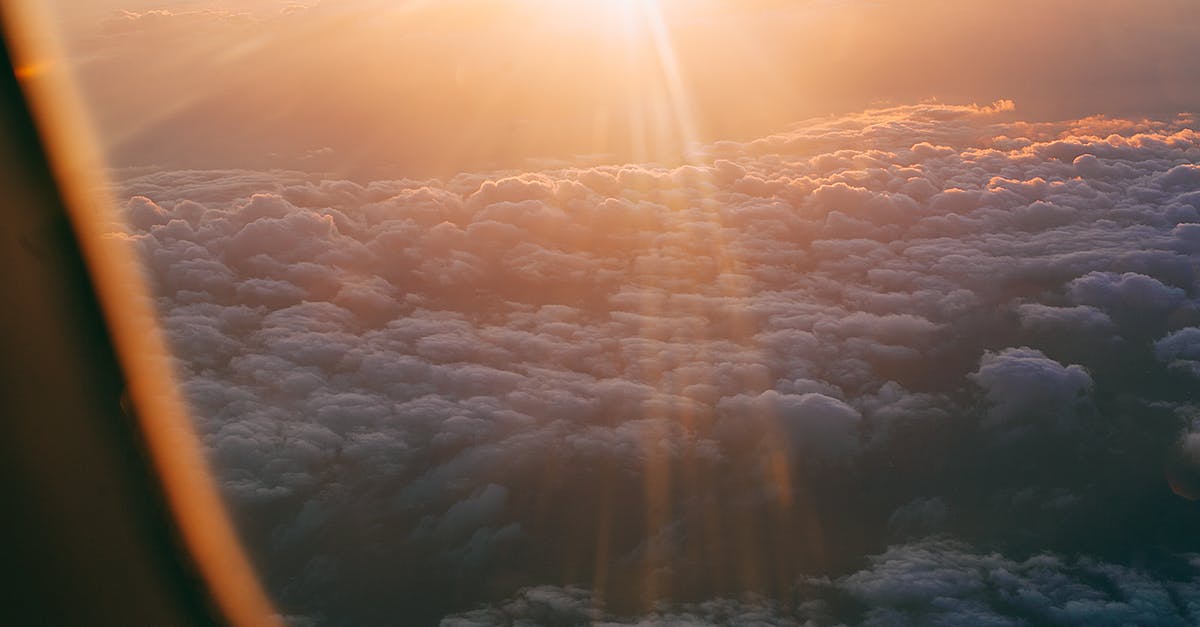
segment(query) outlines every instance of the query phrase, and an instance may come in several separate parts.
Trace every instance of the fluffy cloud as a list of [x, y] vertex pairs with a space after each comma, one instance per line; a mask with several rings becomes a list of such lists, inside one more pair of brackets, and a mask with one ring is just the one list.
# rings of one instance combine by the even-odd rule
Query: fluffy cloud
[[1078, 365], [1064, 366], [1048, 358], [1038, 350], [1022, 347], [984, 355], [978, 371], [970, 375], [985, 391], [993, 405], [985, 422], [986, 426], [999, 427], [1020, 420], [1030, 414], [1041, 415], [1060, 426], [1070, 423], [1077, 411], [1076, 407], [1090, 390], [1093, 383], [1086, 370]]
[[663, 604], [652, 613], [631, 618], [604, 613], [586, 589], [541, 587], [523, 590], [519, 595], [489, 608], [447, 617], [441, 627], [468, 627], [487, 625], [726, 625], [791, 626], [832, 624], [840, 618], [863, 626], [904, 625], [1126, 625], [1131, 624], [1192, 625], [1200, 608], [1200, 555], [1179, 556], [1173, 577], [1088, 558], [1070, 560], [1048, 552], [1017, 560], [994, 553], [979, 553], [958, 542], [933, 538], [891, 547], [886, 552], [871, 557], [866, 568], [833, 580], [826, 578], [807, 579], [800, 584], [796, 601], [783, 603], [750, 596], [743, 599], [720, 599], [694, 604]]
[[759, 445], [779, 446], [789, 454], [811, 459], [831, 458], [844, 459], [853, 453], [858, 446], [861, 416], [859, 412], [840, 400], [815, 392], [800, 395], [779, 393], [774, 390], [767, 390], [756, 396], [738, 395], [721, 399], [717, 408], [722, 417], [715, 426], [715, 434], [728, 446], [736, 448], [739, 443], [749, 440]]
[[1154, 345], [1155, 353], [1159, 359], [1169, 364], [1172, 369], [1184, 371], [1200, 377], [1200, 328], [1194, 327], [1189, 327], [1177, 331], [1157, 341]]
[[956, 542], [935, 539], [896, 547], [872, 558], [870, 567], [832, 582], [832, 588], [861, 606], [863, 625], [918, 624], [941, 625], [1017, 625], [1032, 624], [1105, 625], [1136, 624], [1185, 625], [1195, 620], [1200, 604], [1200, 563], [1195, 556], [1181, 556], [1178, 560], [1179, 578], [1149, 574], [1143, 570], [1084, 558], [1070, 561], [1049, 553], [1016, 560], [996, 554], [979, 554]]
[[[1187, 622], [1196, 611], [1162, 575], [1199, 548], [1191, 535], [1199, 516], [1163, 480], [1163, 454], [1191, 434], [1200, 311], [1196, 261], [1200, 253], [1200, 140], [1188, 118], [1164, 121], [1096, 118], [1063, 123], [1006, 122], [1012, 102], [983, 107], [923, 104], [813, 121], [755, 141], [709, 145], [688, 166], [627, 165], [466, 174], [440, 180], [330, 181], [295, 172], [135, 172], [120, 183], [130, 221], [124, 234], [144, 258], [199, 426], [253, 556], [286, 612], [336, 624], [430, 623], [458, 611], [451, 624], [582, 622], [654, 615], [656, 624], [743, 620], [748, 624], [932, 622], [1091, 622], [1104, 607], [1127, 622]], [[830, 578], [819, 604], [804, 606], [795, 582]], [[964, 542], [885, 545], [935, 532]]]

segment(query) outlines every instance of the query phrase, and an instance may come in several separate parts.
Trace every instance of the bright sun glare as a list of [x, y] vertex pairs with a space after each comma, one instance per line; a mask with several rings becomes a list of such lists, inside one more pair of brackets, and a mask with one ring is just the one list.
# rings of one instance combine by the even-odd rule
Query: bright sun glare
[[665, 0], [568, 0], [558, 5], [570, 12], [573, 19], [586, 19], [595, 34], [607, 42], [616, 58], [625, 58], [628, 80], [651, 86], [644, 91], [632, 90], [628, 106], [631, 117], [646, 116], [643, 136], [633, 138], [634, 143], [651, 144], [667, 142], [677, 145], [648, 147], [648, 153], [665, 148], [681, 154], [687, 151], [687, 145], [698, 140], [693, 115], [693, 104], [687, 91], [677, 51], [667, 19]]
[[662, 9], [660, 0], [562, 0], [555, 2], [539, 2], [541, 10], [551, 14], [563, 11], [568, 19], [585, 21], [591, 28], [607, 30], [607, 34], [632, 34], [645, 24], [645, 20], [656, 15], [660, 17]]

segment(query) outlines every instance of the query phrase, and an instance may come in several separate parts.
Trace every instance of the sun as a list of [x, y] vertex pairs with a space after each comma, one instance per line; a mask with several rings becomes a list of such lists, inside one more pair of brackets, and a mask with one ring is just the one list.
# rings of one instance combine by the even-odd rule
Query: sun
[[623, 10], [630, 9], [634, 9], [648, 5], [656, 5], [660, 3], [660, 0], [560, 0], [554, 4], [565, 5], [573, 5], [577, 10], [586, 11]]
[[645, 23], [646, 18], [661, 12], [660, 0], [549, 0], [539, 3], [543, 9], [552, 13], [559, 12], [568, 19], [585, 21], [595, 28], [604, 30], [607, 35], [626, 35], [634, 32]]
[[[558, 15], [577, 27], [583, 26], [590, 40], [597, 43], [602, 55], [621, 60], [625, 65], [624, 73], [629, 83], [640, 87], [630, 91], [631, 99], [626, 103], [630, 119], [644, 118], [646, 128], [671, 129], [665, 134], [674, 137], [672, 149], [682, 153], [685, 144], [695, 140], [692, 106], [682, 75], [670, 18], [675, 0], [542, 0], [548, 10], [562, 12]], [[663, 140], [650, 132], [647, 137], [634, 138], [634, 143], [653, 144]]]

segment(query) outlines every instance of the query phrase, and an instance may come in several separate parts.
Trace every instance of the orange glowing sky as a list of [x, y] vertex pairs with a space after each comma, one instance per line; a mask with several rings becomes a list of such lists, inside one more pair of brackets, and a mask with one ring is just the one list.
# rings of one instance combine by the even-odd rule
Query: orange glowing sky
[[1167, 114], [1194, 109], [1200, 90], [1194, 59], [1200, 58], [1200, 40], [1188, 0], [1133, 2], [986, 0], [971, 3], [842, 1], [608, 0], [349, 0], [302, 3], [222, 0], [177, 2], [56, 0], [77, 73], [115, 164], [181, 167], [281, 167], [330, 170], [365, 176], [425, 175], [495, 167], [527, 167], [546, 159], [682, 162], [691, 143], [761, 136], [806, 118], [928, 99], [966, 103], [1013, 99], [1025, 119], [1057, 119], [1095, 114]]

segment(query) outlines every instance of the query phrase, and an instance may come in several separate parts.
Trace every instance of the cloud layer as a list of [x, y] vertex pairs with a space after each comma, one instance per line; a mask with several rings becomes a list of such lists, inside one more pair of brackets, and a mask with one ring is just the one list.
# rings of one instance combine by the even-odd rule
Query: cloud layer
[[686, 166], [626, 165], [355, 183], [287, 171], [162, 171], [126, 176], [127, 236], [141, 251], [202, 433], [247, 542], [285, 612], [332, 624], [430, 623], [457, 611], [445, 624], [564, 624], [642, 616], [656, 624], [729, 623], [736, 614], [747, 624], [858, 623], [1000, 624], [1130, 622], [1185, 623], [1197, 620], [1195, 506], [1177, 495], [1196, 489], [1196, 377], [1200, 375], [1200, 140], [1189, 117], [1161, 121], [1096, 118], [1059, 123], [1012, 122], [1010, 101], [988, 106], [913, 105], [811, 121], [754, 141], [714, 143]]
[[440, 623], [445, 627], [481, 627], [495, 625], [653, 625], [665, 627], [707, 625], [799, 627], [849, 622], [862, 625], [1014, 626], [1019, 625], [1191, 625], [1200, 609], [1200, 556], [1181, 558], [1175, 566], [1191, 577], [1173, 581], [1140, 569], [1083, 558], [1068, 560], [1054, 554], [1041, 554], [1018, 560], [994, 553], [982, 555], [957, 542], [939, 537], [892, 548], [870, 559], [867, 568], [836, 579], [812, 578], [799, 582], [793, 601], [783, 602], [750, 596], [742, 600], [724, 598], [689, 604], [664, 605], [649, 614], [632, 618], [604, 614], [586, 589], [547, 586], [525, 589], [518, 595], [491, 608], [451, 616]]

